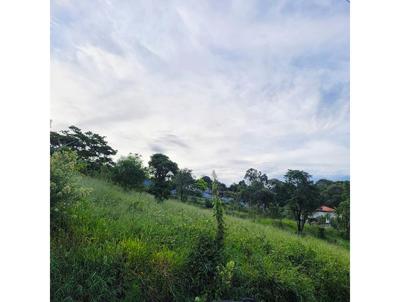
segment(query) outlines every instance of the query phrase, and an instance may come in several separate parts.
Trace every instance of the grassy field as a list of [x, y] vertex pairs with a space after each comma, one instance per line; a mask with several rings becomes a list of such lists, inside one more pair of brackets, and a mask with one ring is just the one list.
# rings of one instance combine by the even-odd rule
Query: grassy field
[[236, 300], [249, 296], [257, 301], [349, 301], [349, 253], [348, 248], [309, 236], [299, 237], [287, 229], [277, 227], [265, 220], [256, 221], [225, 215], [226, 235], [223, 259], [223, 264], [231, 263], [218, 269], [220, 274], [226, 282], [216, 285], [209, 270], [214, 265], [208, 256], [212, 247], [216, 226], [212, 210], [204, 209], [173, 200], [157, 203], [152, 196], [145, 193], [125, 192], [117, 187], [96, 179], [85, 177], [80, 181], [84, 186], [92, 188], [92, 192], [85, 199], [75, 203], [69, 209], [64, 230], [53, 234], [51, 240], [51, 301], [194, 301], [197, 296], [201, 298], [212, 286], [220, 298]]

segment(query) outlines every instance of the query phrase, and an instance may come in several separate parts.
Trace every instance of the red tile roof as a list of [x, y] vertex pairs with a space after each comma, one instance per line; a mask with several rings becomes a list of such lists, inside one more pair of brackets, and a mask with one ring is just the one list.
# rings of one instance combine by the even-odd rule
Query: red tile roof
[[321, 207], [317, 209], [317, 211], [324, 212], [332, 212], [336, 211], [334, 209], [327, 206], [321, 206]]

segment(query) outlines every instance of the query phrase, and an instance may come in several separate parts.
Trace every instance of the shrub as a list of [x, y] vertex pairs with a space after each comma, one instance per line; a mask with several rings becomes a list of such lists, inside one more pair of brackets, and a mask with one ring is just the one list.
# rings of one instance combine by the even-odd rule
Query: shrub
[[204, 204], [206, 208], [212, 208], [213, 207], [213, 203], [211, 199], [205, 199], [205, 203]]
[[59, 202], [67, 203], [75, 199], [79, 196], [80, 191], [78, 186], [75, 180], [76, 173], [78, 172], [78, 159], [76, 153], [72, 151], [59, 151], [52, 154], [50, 161], [50, 204], [52, 208]]
[[51, 229], [62, 228], [66, 227], [66, 221], [67, 217], [66, 213], [67, 209], [71, 203], [85, 196], [89, 191], [84, 189], [77, 183], [77, 175], [80, 167], [76, 153], [72, 151], [64, 150], [62, 151], [57, 151], [52, 154], [50, 161], [50, 199]]
[[191, 293], [197, 296], [204, 295], [211, 295], [211, 288], [212, 288], [217, 275], [217, 271], [219, 252], [215, 244], [215, 239], [208, 235], [202, 234], [198, 237], [197, 244], [188, 256], [185, 268], [186, 275], [184, 279], [188, 282], [187, 287]]

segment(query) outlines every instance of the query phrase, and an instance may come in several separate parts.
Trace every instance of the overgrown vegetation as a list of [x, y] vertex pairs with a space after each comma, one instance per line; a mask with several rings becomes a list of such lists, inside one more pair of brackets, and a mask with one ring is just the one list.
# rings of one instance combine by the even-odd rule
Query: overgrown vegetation
[[[69, 131], [51, 134], [51, 177], [50, 181], [51, 213], [51, 297], [53, 301], [216, 301], [226, 299], [239, 300], [246, 297], [259, 301], [349, 301], [350, 186], [348, 182], [321, 181], [314, 183], [307, 172], [289, 169], [284, 181], [273, 179], [255, 169], [248, 169], [243, 180], [228, 187], [217, 179], [214, 171], [212, 179], [206, 175], [196, 179], [190, 169], [182, 169], [165, 154], [153, 154], [146, 168], [138, 154], [120, 157], [116, 163], [109, 157], [116, 153], [100, 135], [71, 126]], [[336, 218], [332, 219], [332, 227], [327, 227], [321, 215], [321, 224], [308, 224], [308, 217], [321, 202], [321, 196], [331, 196], [330, 203], [337, 205]], [[170, 199], [171, 193], [185, 203]]]
[[[52, 236], [51, 249], [51, 295], [53, 301], [193, 301], [197, 297], [202, 298], [207, 290], [225, 299], [237, 299], [251, 297], [259, 301], [349, 301], [349, 257], [347, 249], [308, 237], [301, 238], [273, 226], [252, 222], [246, 219], [224, 216], [226, 227], [224, 238], [224, 259], [219, 267], [214, 256], [216, 225], [213, 211], [198, 208], [172, 200], [158, 204], [153, 197], [145, 193], [125, 192], [117, 187], [100, 180], [84, 177], [81, 182], [84, 187], [92, 188], [92, 192], [85, 198], [73, 203], [67, 210], [72, 223], [67, 230], [61, 229]], [[219, 277], [216, 281], [215, 266]], [[211, 288], [218, 283], [218, 288]]]

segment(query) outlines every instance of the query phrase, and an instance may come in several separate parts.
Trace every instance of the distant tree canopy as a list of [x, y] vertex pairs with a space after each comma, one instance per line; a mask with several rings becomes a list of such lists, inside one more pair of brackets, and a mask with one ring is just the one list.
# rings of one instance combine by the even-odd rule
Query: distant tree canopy
[[208, 176], [204, 176], [200, 178], [206, 182], [209, 189], [211, 190], [212, 186], [212, 184], [213, 180]]
[[339, 230], [343, 232], [344, 236], [346, 239], [350, 239], [350, 200], [348, 199], [343, 201], [342, 201], [337, 208], [337, 213], [336, 211], [337, 217], [337, 222]]
[[75, 126], [71, 126], [66, 130], [58, 132], [50, 132], [50, 150], [51, 154], [58, 150], [69, 149], [76, 152], [78, 159], [86, 164], [86, 172], [99, 171], [102, 166], [112, 166], [114, 163], [111, 157], [118, 152], [111, 147], [110, 147], [105, 139], [105, 137], [90, 131], [86, 132], [82, 132], [82, 130]]
[[202, 178], [201, 178], [197, 180], [196, 181], [195, 185], [197, 189], [203, 192], [207, 190], [208, 186], [207, 182]]
[[273, 195], [267, 186], [268, 183], [268, 179], [267, 175], [253, 168], [251, 168], [246, 171], [244, 178], [244, 181], [239, 182], [239, 184], [232, 186], [239, 196], [240, 200], [246, 202], [251, 206], [260, 208], [264, 213], [268, 206], [273, 200]]
[[295, 170], [289, 170], [284, 177], [284, 181], [277, 179], [269, 179], [265, 173], [253, 168], [247, 170], [242, 180], [229, 186], [208, 176], [203, 176], [196, 180], [192, 175], [192, 171], [188, 169], [179, 170], [178, 165], [163, 154], [159, 153], [153, 154], [150, 159], [148, 168], [144, 167], [140, 155], [136, 154], [122, 157], [114, 164], [113, 156], [118, 152], [108, 145], [105, 137], [90, 131], [84, 132], [76, 126], [71, 126], [66, 130], [56, 132], [50, 131], [50, 151], [52, 155], [57, 151], [73, 151], [77, 158], [77, 166], [80, 172], [97, 176], [116, 183], [125, 189], [141, 189], [149, 177], [146, 188], [160, 201], [170, 196], [171, 190], [175, 188], [178, 196], [182, 200], [186, 200], [189, 195], [202, 197], [202, 192], [217, 188], [219, 197], [228, 197], [224, 201], [233, 200], [236, 206], [250, 208], [275, 218], [290, 217], [294, 216], [298, 223], [298, 232], [302, 232], [307, 216], [319, 206], [326, 205], [335, 208], [343, 213], [337, 222], [342, 230], [346, 233], [347, 206], [346, 201], [350, 202], [350, 181], [333, 181], [325, 179], [320, 179], [314, 184], [309, 174], [303, 171]]
[[176, 187], [177, 196], [183, 201], [187, 200], [187, 198], [195, 183], [195, 181], [192, 175], [192, 171], [188, 169], [181, 169], [183, 170], [178, 170], [174, 177], [174, 183]]
[[267, 182], [268, 182], [268, 178], [266, 174], [262, 174], [262, 172], [257, 170], [253, 168], [251, 168], [247, 170], [245, 174], [244, 179], [247, 185], [252, 186], [266, 186]]
[[284, 177], [290, 199], [289, 200], [289, 204], [297, 223], [297, 230], [299, 234], [302, 233], [304, 226], [309, 214], [313, 212], [317, 208], [319, 204], [318, 197], [318, 191], [316, 187], [311, 179], [311, 175], [306, 172], [298, 170], [288, 170]]
[[316, 181], [316, 185], [320, 193], [320, 197], [324, 204], [331, 207], [336, 207], [343, 201], [350, 197], [350, 181], [334, 181], [323, 179]]
[[141, 189], [146, 178], [146, 170], [143, 166], [142, 160], [138, 154], [129, 154], [128, 156], [120, 158], [115, 165], [113, 169], [112, 178], [114, 182], [118, 184], [126, 190], [135, 188], [137, 189]]
[[152, 155], [149, 162], [149, 171], [152, 177], [152, 184], [150, 190], [151, 193], [155, 195], [156, 199], [160, 200], [160, 201], [169, 197], [171, 188], [171, 180], [173, 176], [177, 173], [178, 169], [178, 165], [174, 162], [170, 160], [168, 156], [160, 153]]

